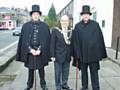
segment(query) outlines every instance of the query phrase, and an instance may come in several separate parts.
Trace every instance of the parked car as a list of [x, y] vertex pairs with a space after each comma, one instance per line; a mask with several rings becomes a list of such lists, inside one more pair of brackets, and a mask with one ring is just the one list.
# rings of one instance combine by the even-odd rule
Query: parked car
[[13, 29], [13, 34], [12, 32], [13, 36], [20, 36], [22, 27], [16, 27], [14, 31]]

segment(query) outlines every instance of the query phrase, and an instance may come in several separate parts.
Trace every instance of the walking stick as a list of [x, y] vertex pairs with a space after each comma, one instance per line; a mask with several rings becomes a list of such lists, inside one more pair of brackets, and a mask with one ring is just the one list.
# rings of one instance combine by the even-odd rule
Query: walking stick
[[78, 87], [77, 89], [78, 85], [78, 60], [76, 60], [76, 90], [78, 90]]
[[[37, 89], [36, 84], [37, 84], [36, 81], [36, 64], [37, 64], [36, 60], [36, 56], [34, 56], [34, 90], [36, 90]], [[39, 45], [38, 50], [41, 49], [41, 45], [40, 47]]]
[[36, 90], [36, 56], [34, 56], [34, 90]]

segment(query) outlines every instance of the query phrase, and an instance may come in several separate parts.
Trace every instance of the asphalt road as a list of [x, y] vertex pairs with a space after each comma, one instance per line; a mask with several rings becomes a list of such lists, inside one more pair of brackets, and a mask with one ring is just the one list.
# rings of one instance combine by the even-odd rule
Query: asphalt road
[[8, 46], [18, 40], [19, 37], [17, 36], [13, 36], [12, 34], [12, 30], [0, 30], [0, 49], [2, 49]]

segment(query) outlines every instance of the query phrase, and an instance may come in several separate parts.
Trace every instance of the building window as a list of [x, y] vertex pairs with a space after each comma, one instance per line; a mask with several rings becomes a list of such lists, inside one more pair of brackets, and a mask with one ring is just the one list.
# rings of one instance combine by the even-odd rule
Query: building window
[[97, 17], [97, 12], [96, 11], [92, 13], [93, 17], [92, 15], [93, 19], [94, 20], [96, 21]]
[[2, 18], [5, 18], [5, 15], [3, 13]]
[[11, 26], [11, 21], [9, 21], [9, 26]]
[[105, 20], [102, 20], [102, 28], [105, 28]]

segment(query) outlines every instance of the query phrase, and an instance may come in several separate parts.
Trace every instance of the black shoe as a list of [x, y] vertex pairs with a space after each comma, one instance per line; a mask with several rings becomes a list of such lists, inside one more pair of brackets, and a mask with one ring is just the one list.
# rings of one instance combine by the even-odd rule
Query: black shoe
[[47, 86], [43, 86], [45, 87], [42, 87], [42, 90], [48, 90]]
[[63, 85], [62, 88], [62, 89], [69, 90], [74, 90], [72, 89], [68, 86], [64, 87]]
[[24, 90], [30, 90], [31, 88], [27, 86]]

